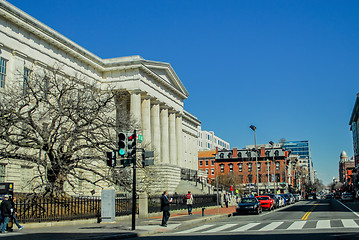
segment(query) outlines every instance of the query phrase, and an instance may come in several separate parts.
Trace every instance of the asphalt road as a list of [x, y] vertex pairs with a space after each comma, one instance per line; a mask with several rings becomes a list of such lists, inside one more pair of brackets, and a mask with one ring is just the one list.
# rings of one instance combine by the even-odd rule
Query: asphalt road
[[343, 203], [335, 199], [330, 199], [326, 200], [321, 200], [301, 201], [295, 204], [269, 212], [265, 211], [260, 215], [235, 215], [222, 221], [205, 223], [202, 225], [183, 230], [160, 234], [155, 236], [147, 237], [142, 237], [146, 239], [169, 239], [173, 240], [182, 239], [204, 239], [208, 240], [215, 239], [274, 239], [280, 239], [293, 240], [298, 239], [302, 240], [321, 239], [359, 239], [359, 202], [349, 202]]

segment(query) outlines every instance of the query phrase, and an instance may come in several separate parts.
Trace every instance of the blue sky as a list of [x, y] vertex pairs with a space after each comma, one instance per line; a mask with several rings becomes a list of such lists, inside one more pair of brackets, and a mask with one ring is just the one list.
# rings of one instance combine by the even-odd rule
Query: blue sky
[[232, 147], [241, 148], [254, 143], [253, 132], [248, 128], [252, 124], [257, 127], [257, 143], [266, 143], [284, 138], [288, 140], [310, 140], [313, 163], [320, 179], [329, 184], [333, 176], [338, 176], [338, 164], [340, 152], [345, 149], [349, 156], [353, 155], [352, 139], [348, 124], [358, 90], [359, 68], [359, 1], [305, 0], [296, 1], [278, 0], [217, 1], [205, 0], [190, 1], [142, 0], [133, 1], [111, 0], [102, 1], [80, 0], [40, 0], [36, 1], [8, 0], [14, 5], [57, 31], [101, 58], [110, 58], [133, 55], [140, 55], [145, 59], [170, 63], [190, 94], [189, 98], [185, 101], [185, 109], [199, 118], [202, 122], [202, 129], [214, 131], [216, 135], [230, 142]]

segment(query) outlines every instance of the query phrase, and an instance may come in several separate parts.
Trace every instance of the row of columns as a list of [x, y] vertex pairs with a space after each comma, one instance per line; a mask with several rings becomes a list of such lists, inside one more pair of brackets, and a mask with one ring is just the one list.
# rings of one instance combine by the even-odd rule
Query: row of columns
[[139, 124], [141, 124], [143, 138], [145, 144], [150, 144], [150, 147], [155, 151], [155, 164], [163, 163], [181, 166], [183, 155], [182, 123], [182, 114], [171, 109], [163, 103], [153, 99], [147, 95], [143, 96], [141, 91], [130, 91], [130, 116]]

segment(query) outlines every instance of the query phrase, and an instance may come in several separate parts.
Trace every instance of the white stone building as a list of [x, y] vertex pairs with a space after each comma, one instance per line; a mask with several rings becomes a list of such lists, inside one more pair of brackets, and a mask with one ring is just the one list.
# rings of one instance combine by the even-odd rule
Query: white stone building
[[[82, 76], [89, 81], [97, 82], [101, 87], [109, 86], [128, 93], [128, 99], [122, 99], [129, 102], [129, 110], [131, 115], [139, 124], [144, 140], [155, 152], [155, 168], [163, 180], [160, 187], [166, 187], [170, 192], [175, 189], [180, 180], [181, 168], [198, 170], [198, 129], [201, 123], [197, 118], [184, 110], [184, 101], [189, 95], [176, 73], [169, 63], [146, 60], [139, 56], [133, 56], [108, 59], [103, 59], [88, 51], [54, 30], [5, 1], [0, 0], [0, 58], [1, 62], [0, 83], [0, 90], [5, 89], [8, 83], [15, 79], [16, 71], [32, 70], [38, 68], [51, 68], [56, 65], [61, 65], [63, 72], [71, 76]], [[0, 169], [0, 180], [14, 182], [20, 187], [24, 178], [31, 179], [32, 167], [3, 162]]]
[[211, 131], [201, 130], [201, 126], [199, 126], [198, 129], [198, 145], [199, 151], [213, 150], [217, 148], [215, 147], [218, 147], [218, 149], [230, 149], [230, 143], [220, 138], [214, 134], [214, 131]]

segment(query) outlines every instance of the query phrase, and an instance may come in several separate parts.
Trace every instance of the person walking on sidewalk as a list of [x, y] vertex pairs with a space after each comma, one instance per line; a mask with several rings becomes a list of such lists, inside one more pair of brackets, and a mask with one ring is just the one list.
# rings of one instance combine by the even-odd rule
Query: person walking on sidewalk
[[5, 195], [4, 200], [1, 202], [0, 207], [2, 217], [2, 221], [0, 225], [0, 229], [1, 233], [5, 233], [7, 229], [7, 227], [11, 214], [11, 203], [9, 200], [9, 195]]
[[229, 205], [229, 193], [225, 193], [224, 198], [225, 203], [226, 207], [227, 209]]
[[16, 197], [13, 197], [11, 200], [11, 215], [13, 218], [15, 223], [19, 230], [22, 230], [24, 227], [20, 225], [17, 219], [17, 210], [15, 205], [16, 199]]
[[186, 196], [186, 202], [188, 211], [188, 215], [192, 215], [192, 210], [193, 198], [193, 194], [192, 196], [191, 191], [188, 191], [188, 194]]
[[169, 219], [170, 215], [170, 203], [172, 203], [172, 199], [168, 199], [168, 192], [167, 190], [162, 194], [161, 199], [161, 211], [163, 211], [162, 223], [161, 226], [166, 227], [167, 227], [167, 223]]

